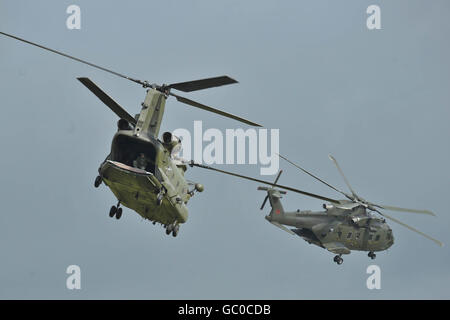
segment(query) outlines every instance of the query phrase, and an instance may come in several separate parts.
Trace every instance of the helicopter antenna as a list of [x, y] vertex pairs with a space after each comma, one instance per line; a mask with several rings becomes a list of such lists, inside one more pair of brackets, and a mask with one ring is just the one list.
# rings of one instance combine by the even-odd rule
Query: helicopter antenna
[[179, 102], [207, 111], [218, 114], [222, 116], [230, 118], [252, 126], [263, 127], [259, 124], [212, 107], [200, 103], [178, 95], [170, 92], [171, 89], [173, 89], [185, 92], [189, 92], [237, 83], [237, 81], [227, 76], [222, 76], [197, 80], [185, 82], [175, 83], [167, 85], [163, 85], [151, 84], [147, 81], [139, 80], [100, 66], [59, 51], [47, 47], [27, 40], [10, 34], [6, 33], [0, 31], [0, 34], [45, 50], [90, 66], [136, 83], [141, 85], [145, 88], [153, 88], [167, 95], [174, 96]]

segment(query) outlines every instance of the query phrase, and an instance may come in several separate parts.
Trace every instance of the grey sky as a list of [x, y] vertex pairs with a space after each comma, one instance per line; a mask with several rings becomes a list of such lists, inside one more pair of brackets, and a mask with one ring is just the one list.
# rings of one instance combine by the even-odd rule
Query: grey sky
[[[235, 299], [380, 299], [450, 298], [449, 175], [450, 57], [450, 5], [448, 1], [138, 1], [10, 1], [0, 0], [0, 30], [52, 47], [131, 76], [152, 82], [167, 83], [226, 74], [240, 81], [238, 85], [192, 93], [189, 97], [264, 124], [268, 128], [280, 128], [280, 152], [338, 187], [346, 187], [327, 155], [331, 153], [337, 158], [356, 192], [371, 201], [399, 206], [430, 209], [437, 214], [436, 218], [403, 213], [390, 213], [447, 244], [442, 248], [392, 222], [396, 244], [387, 252], [379, 253], [374, 262], [361, 252], [354, 252], [338, 267], [332, 260], [333, 254], [313, 246], [268, 224], [259, 208], [265, 194], [256, 190], [257, 184], [196, 169], [189, 170], [187, 178], [204, 183], [206, 192], [195, 196], [189, 204], [190, 217], [177, 238], [167, 237], [162, 228], [152, 225], [127, 208], [120, 222], [107, 216], [115, 197], [105, 186], [94, 190], [93, 183], [99, 165], [109, 151], [111, 139], [116, 129], [116, 117], [74, 78], [88, 76], [133, 114], [137, 112], [146, 92], [138, 85], [5, 37], [0, 37], [0, 91], [2, 115], [0, 149], [2, 207], [0, 217], [0, 298], [47, 298]], [[172, 99], [168, 102], [161, 132], [182, 128], [193, 129], [193, 120], [203, 120], [204, 128], [238, 128], [237, 122], [188, 108]], [[279, 182], [335, 198], [337, 194], [281, 161], [284, 172]], [[322, 202], [288, 193], [283, 200], [284, 209], [320, 209]], [[82, 290], [69, 292], [65, 287], [67, 265], [78, 264], [82, 272]], [[381, 6], [382, 30], [369, 31], [366, 27], [366, 8], [373, 3]], [[366, 288], [366, 267], [374, 263], [382, 269], [382, 289], [370, 291]], [[65, 9], [72, 3], [81, 6], [82, 30], [67, 30]], [[258, 166], [222, 166], [247, 175], [259, 175]]]

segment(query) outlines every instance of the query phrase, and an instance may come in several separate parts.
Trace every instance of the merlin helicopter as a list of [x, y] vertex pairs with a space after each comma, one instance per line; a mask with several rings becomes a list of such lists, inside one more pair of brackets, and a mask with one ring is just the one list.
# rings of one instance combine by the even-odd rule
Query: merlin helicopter
[[[316, 245], [336, 254], [333, 261], [339, 264], [343, 263], [342, 254], [350, 254], [352, 250], [361, 251], [368, 251], [368, 256], [372, 259], [376, 258], [375, 252], [384, 251], [393, 245], [394, 239], [392, 230], [386, 222], [387, 218], [425, 237], [442, 246], [441, 242], [379, 210], [386, 210], [415, 213], [436, 216], [430, 210], [424, 210], [410, 209], [372, 203], [357, 195], [350, 185], [335, 157], [329, 156], [343, 178], [351, 193], [344, 192], [331, 185], [283, 156], [278, 155], [283, 159], [312, 177], [346, 197], [346, 200], [334, 200], [322, 205], [325, 211], [315, 212], [308, 210], [289, 212], [284, 211], [280, 199], [285, 192], [272, 188], [261, 187], [257, 189], [266, 191], [267, 195], [261, 207], [263, 209], [268, 198], [272, 208], [270, 213], [266, 218], [269, 222], [291, 234], [300, 236], [309, 243]], [[379, 214], [382, 218], [375, 216], [372, 212]], [[281, 171], [276, 180], [275, 184], [280, 177]], [[289, 230], [286, 226], [295, 227]]]
[[[371, 259], [377, 258], [375, 252], [384, 251], [393, 245], [394, 239], [392, 230], [386, 222], [387, 218], [431, 240], [442, 247], [441, 242], [379, 210], [387, 210], [423, 214], [435, 216], [430, 210], [424, 210], [410, 209], [384, 205], [380, 205], [367, 201], [355, 193], [334, 157], [330, 156], [351, 192], [351, 195], [336, 188], [284, 157], [279, 155], [283, 159], [290, 163], [312, 177], [346, 197], [344, 200], [338, 200], [277, 184], [282, 172], [281, 170], [273, 183], [195, 163], [191, 161], [190, 165], [207, 169], [257, 182], [271, 185], [271, 187], [261, 186], [257, 189], [268, 192], [260, 208], [262, 211], [268, 199], [272, 208], [269, 214], [265, 217], [270, 223], [292, 235], [298, 235], [310, 244], [316, 245], [336, 254], [333, 260], [339, 265], [343, 263], [342, 255], [350, 254], [352, 250], [359, 251], [366, 251]], [[309, 210], [299, 210], [291, 212], [285, 212], [280, 199], [287, 192], [276, 188], [288, 190], [328, 202], [322, 205], [325, 211], [313, 212]], [[371, 213], [372, 212], [379, 214], [381, 218]]]
[[204, 188], [202, 184], [190, 182], [184, 177], [187, 165], [177, 156], [181, 149], [181, 140], [168, 132], [162, 133], [162, 141], [158, 138], [165, 107], [166, 99], [171, 96], [175, 97], [179, 102], [254, 126], [261, 125], [231, 114], [205, 105], [175, 94], [171, 90], [189, 92], [237, 83], [237, 81], [227, 76], [223, 76], [166, 85], [159, 85], [132, 78], [80, 59], [12, 35], [1, 32], [0, 34], [60, 55], [142, 85], [147, 91], [140, 113], [133, 117], [121, 106], [110, 97], [91, 80], [84, 77], [77, 79], [95, 95], [118, 116], [117, 131], [112, 139], [111, 152], [101, 164], [93, 186], [98, 187], [103, 183], [111, 190], [117, 199], [117, 205], [112, 205], [108, 216], [120, 219], [122, 215], [122, 205], [135, 211], [144, 218], [164, 226], [167, 234], [178, 235], [180, 224], [185, 223], [188, 217], [188, 211], [186, 205], [195, 192], [202, 192]]

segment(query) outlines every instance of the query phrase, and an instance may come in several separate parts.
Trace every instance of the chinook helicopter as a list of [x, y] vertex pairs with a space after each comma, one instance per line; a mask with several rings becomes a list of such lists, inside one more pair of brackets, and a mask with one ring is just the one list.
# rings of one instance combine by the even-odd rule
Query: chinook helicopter
[[202, 184], [190, 182], [183, 176], [187, 168], [186, 163], [179, 158], [178, 154], [181, 150], [181, 140], [168, 132], [162, 133], [162, 141], [158, 138], [165, 107], [166, 99], [170, 96], [175, 97], [179, 102], [251, 125], [260, 127], [261, 125], [183, 97], [170, 91], [174, 89], [179, 91], [188, 92], [237, 83], [237, 81], [227, 76], [223, 76], [166, 85], [159, 85], [132, 78], [66, 54], [6, 33], [0, 32], [3, 35], [88, 65], [142, 85], [147, 91], [140, 113], [134, 117], [130, 114], [88, 78], [78, 78], [79, 81], [95, 95], [119, 117], [117, 125], [118, 129], [112, 140], [111, 152], [101, 164], [98, 170], [99, 174], [95, 179], [94, 186], [99, 187], [103, 182], [113, 193], [119, 202], [110, 208], [109, 216], [120, 220], [122, 213], [122, 205], [135, 211], [144, 218], [164, 226], [168, 235], [177, 236], [180, 224], [185, 223], [188, 217], [188, 211], [186, 205], [195, 192], [201, 192], [205, 189]]

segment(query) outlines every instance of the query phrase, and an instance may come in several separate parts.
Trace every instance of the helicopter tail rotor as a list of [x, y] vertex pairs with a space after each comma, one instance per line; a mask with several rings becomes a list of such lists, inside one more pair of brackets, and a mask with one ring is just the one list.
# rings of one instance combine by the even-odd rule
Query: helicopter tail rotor
[[[269, 194], [267, 194], [260, 208], [260, 210], [264, 210], [263, 209], [269, 197]], [[278, 184], [277, 183], [283, 171], [281, 170], [280, 170], [274, 182], [274, 184]], [[258, 190], [268, 191], [272, 189], [274, 188], [269, 188], [261, 186], [257, 188], [259, 189]]]

